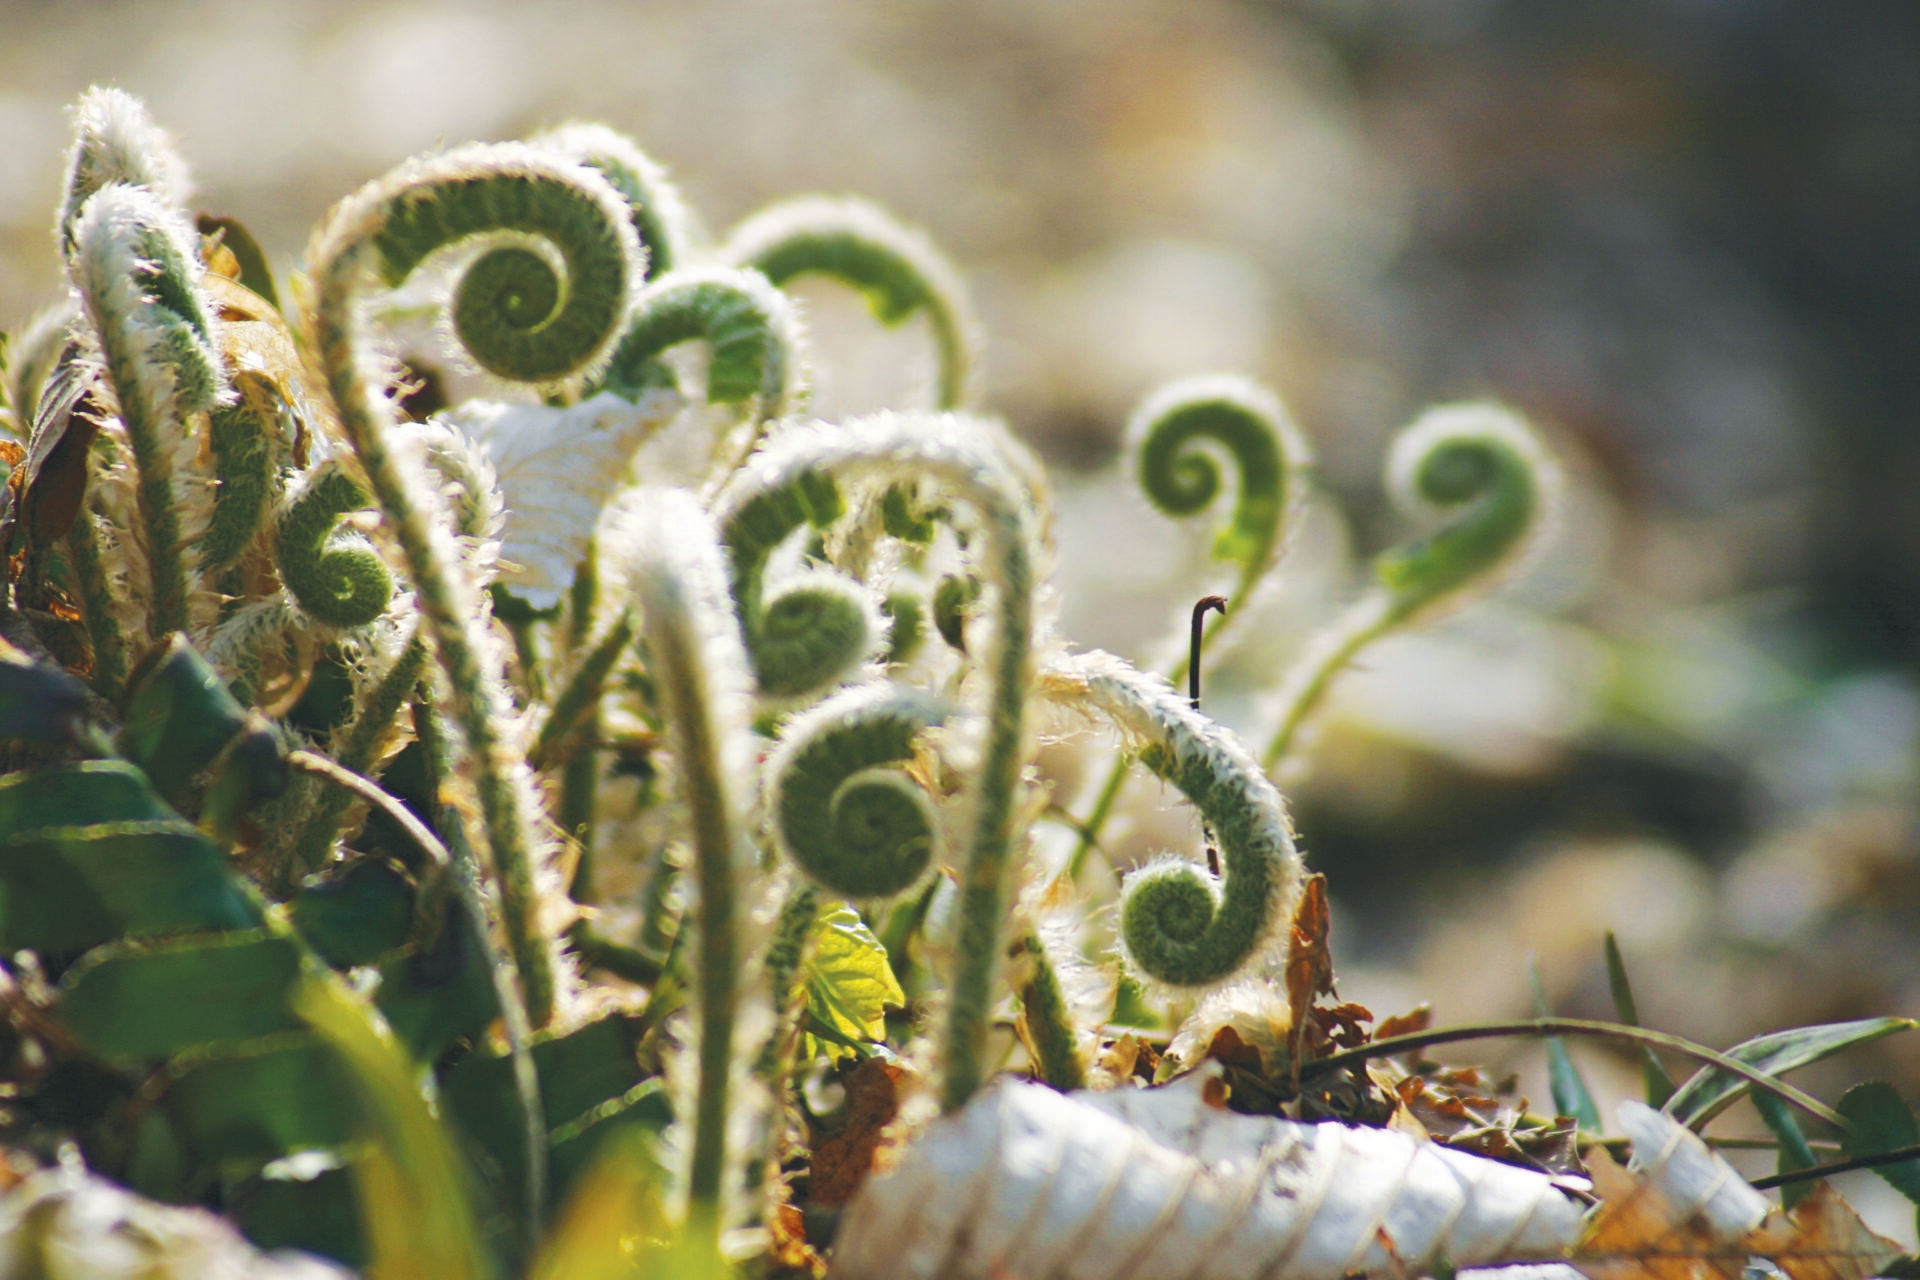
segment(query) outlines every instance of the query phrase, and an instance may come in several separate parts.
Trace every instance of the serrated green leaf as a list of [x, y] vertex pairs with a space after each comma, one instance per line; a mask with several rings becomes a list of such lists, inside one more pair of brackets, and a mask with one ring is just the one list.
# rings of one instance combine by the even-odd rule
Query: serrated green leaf
[[[1911, 1019], [1888, 1017], [1791, 1029], [1758, 1037], [1727, 1050], [1727, 1055], [1770, 1075], [1779, 1076], [1842, 1051], [1920, 1025]], [[1668, 1102], [1666, 1110], [1677, 1122], [1698, 1128], [1751, 1089], [1750, 1082], [1715, 1067], [1703, 1068], [1688, 1079]]]
[[[1892, 1084], [1875, 1080], [1854, 1086], [1844, 1094], [1835, 1107], [1853, 1126], [1842, 1138], [1842, 1149], [1849, 1159], [1874, 1155], [1920, 1144], [1920, 1129], [1911, 1110]], [[1874, 1167], [1873, 1171], [1911, 1201], [1920, 1203], [1920, 1160]]]
[[853, 908], [843, 903], [823, 909], [816, 922], [809, 955], [795, 977], [805, 987], [807, 1030], [802, 1043], [803, 1058], [840, 1057], [857, 1052], [853, 1044], [879, 1042], [885, 1035], [884, 1008], [904, 1006], [906, 998], [888, 962], [886, 951]]
[[91, 951], [65, 978], [57, 1015], [87, 1050], [113, 1062], [169, 1057], [195, 1046], [240, 1042], [303, 1026], [287, 1005], [287, 995], [300, 973], [300, 952], [293, 940], [261, 931], [199, 936], [152, 945], [124, 943]]

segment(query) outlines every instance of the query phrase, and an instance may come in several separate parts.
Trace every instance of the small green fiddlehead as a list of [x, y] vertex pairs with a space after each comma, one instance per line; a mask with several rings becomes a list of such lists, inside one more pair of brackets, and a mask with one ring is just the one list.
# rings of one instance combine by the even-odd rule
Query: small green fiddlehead
[[1225, 981], [1257, 958], [1282, 929], [1301, 884], [1302, 868], [1282, 799], [1251, 754], [1232, 733], [1195, 710], [1171, 686], [1104, 653], [1092, 652], [1049, 666], [1042, 679], [1043, 692], [1056, 701], [1101, 712], [1133, 743], [1143, 764], [1184, 793], [1219, 840], [1225, 875], [1219, 880], [1188, 860], [1164, 859], [1128, 874], [1122, 886], [1120, 937], [1126, 961], [1135, 972], [1175, 988], [1206, 987]]
[[684, 800], [691, 816], [698, 900], [693, 915], [698, 925], [696, 976], [698, 1070], [688, 1184], [696, 1232], [717, 1232], [726, 1164], [727, 1103], [743, 963], [744, 890], [753, 862], [742, 807], [752, 785], [754, 744], [749, 726], [745, 649], [727, 596], [724, 564], [713, 525], [689, 492], [655, 489], [638, 495], [629, 527], [631, 581], [639, 603], [650, 662], [677, 757]]
[[647, 251], [646, 278], [654, 279], [686, 262], [694, 236], [693, 216], [665, 169], [624, 136], [605, 126], [587, 123], [571, 123], [530, 138], [530, 145], [557, 152], [599, 171], [627, 201], [639, 243]]
[[1375, 561], [1375, 573], [1391, 599], [1390, 613], [1395, 622], [1405, 621], [1472, 588], [1497, 582], [1535, 542], [1559, 487], [1558, 470], [1531, 429], [1514, 413], [1489, 404], [1464, 404], [1431, 408], [1393, 442], [1387, 465], [1389, 489], [1397, 504], [1411, 513], [1452, 515], [1434, 534], [1384, 553]]
[[681, 342], [703, 340], [711, 347], [706, 399], [715, 404], [742, 404], [753, 401], [757, 420], [782, 417], [804, 399], [804, 358], [800, 325], [791, 301], [757, 272], [707, 267], [677, 270], [654, 280], [640, 295], [601, 385], [631, 399], [650, 386], [671, 385], [672, 375], [657, 358]]
[[774, 485], [731, 483], [716, 501], [715, 512], [729, 556], [735, 598], [758, 687], [764, 698], [798, 701], [845, 678], [871, 653], [882, 628], [875, 603], [857, 583], [824, 570], [804, 572], [769, 585], [766, 580], [769, 558], [786, 539], [805, 525], [823, 529], [844, 513], [845, 506], [836, 482], [825, 472], [801, 469]]
[[897, 766], [914, 759], [917, 739], [927, 727], [942, 723], [948, 711], [939, 701], [920, 692], [888, 684], [851, 688], [818, 704], [785, 726], [779, 749], [770, 762], [772, 824], [781, 849], [810, 879], [832, 892], [854, 900], [890, 898], [913, 889], [935, 863], [940, 825], [926, 790]]
[[842, 424], [791, 427], [773, 438], [735, 473], [715, 503], [720, 511], [742, 513], [764, 496], [795, 493], [809, 476], [886, 486], [928, 481], [966, 509], [978, 533], [967, 545], [974, 570], [988, 592], [986, 616], [992, 623], [973, 649], [989, 685], [982, 754], [970, 800], [973, 817], [961, 879], [955, 953], [958, 957], [943, 1053], [943, 1104], [949, 1111], [962, 1107], [983, 1080], [983, 1059], [1006, 920], [1006, 886], [1027, 737], [1026, 700], [1032, 672], [1036, 562], [1042, 554], [1032, 472], [999, 424], [965, 415], [884, 413]]
[[[461, 558], [450, 534], [429, 525], [430, 500], [394, 453], [389, 437], [394, 411], [385, 396], [375, 394], [364, 369], [357, 297], [375, 282], [397, 285], [433, 250], [493, 230], [551, 237], [570, 274], [557, 302], [540, 315], [523, 295], [508, 313], [533, 319], [532, 328], [459, 326], [477, 361], [495, 372], [545, 383], [587, 374], [610, 353], [642, 262], [626, 202], [595, 172], [532, 148], [504, 145], [463, 148], [402, 166], [339, 205], [309, 252], [316, 295], [314, 337], [340, 419], [404, 558], [433, 646], [446, 675], [449, 712], [464, 741], [487, 843], [500, 876], [503, 919], [524, 983], [530, 1021], [541, 1026], [550, 1018], [556, 993], [553, 960], [537, 919], [533, 852], [539, 845], [530, 795], [517, 781], [498, 726], [511, 714], [499, 677], [482, 662], [486, 639], [469, 628], [483, 608], [474, 583], [456, 572]], [[486, 266], [490, 254], [469, 268], [461, 293]], [[526, 248], [503, 251], [535, 259]]]
[[938, 349], [939, 371], [934, 408], [958, 409], [969, 399], [979, 343], [977, 325], [957, 272], [925, 236], [904, 226], [879, 207], [863, 200], [805, 197], [777, 204], [749, 218], [735, 229], [722, 253], [727, 261], [757, 269], [778, 287], [808, 272], [827, 275], [861, 292], [882, 324], [897, 325], [922, 310], [928, 315]]
[[156, 637], [186, 626], [190, 577], [183, 561], [179, 512], [188, 505], [181, 478], [190, 473], [195, 446], [186, 428], [187, 416], [212, 407], [226, 390], [210, 306], [199, 287], [193, 232], [152, 193], [138, 188], [110, 184], [91, 196], [75, 224], [70, 271], [104, 355], [139, 476], [137, 497], [151, 575], [150, 634]]
[[67, 168], [67, 179], [57, 221], [62, 250], [71, 254], [75, 239], [75, 224], [89, 198], [105, 186], [115, 183], [146, 188], [168, 205], [179, 206], [189, 193], [186, 168], [168, 137], [153, 122], [144, 104], [122, 90], [98, 87], [89, 88], [72, 110], [75, 140]]
[[1459, 603], [1509, 576], [1544, 535], [1554, 512], [1560, 483], [1559, 468], [1524, 419], [1497, 405], [1472, 403], [1437, 407], [1426, 412], [1394, 440], [1387, 463], [1388, 488], [1399, 506], [1414, 513], [1455, 512], [1436, 532], [1380, 554], [1373, 563], [1377, 584], [1317, 641], [1288, 674], [1279, 692], [1279, 724], [1262, 757], [1265, 767], [1272, 769], [1286, 754], [1303, 722], [1319, 703], [1334, 675], [1362, 648], [1394, 628]]
[[1269, 568], [1282, 546], [1287, 525], [1299, 509], [1311, 452], [1275, 396], [1247, 379], [1231, 376], [1211, 376], [1178, 380], [1153, 393], [1135, 412], [1125, 432], [1142, 489], [1159, 510], [1172, 517], [1195, 516], [1212, 505], [1222, 485], [1218, 463], [1196, 444], [1208, 441], [1228, 453], [1236, 466], [1239, 484], [1232, 517], [1215, 538], [1213, 557], [1236, 564], [1240, 570], [1235, 595], [1243, 596]]
[[328, 462], [316, 467], [307, 485], [287, 501], [274, 547], [282, 583], [307, 615], [324, 626], [345, 629], [368, 624], [381, 615], [391, 601], [395, 583], [380, 556], [363, 534], [339, 528], [342, 517], [371, 506], [372, 495], [336, 463]]

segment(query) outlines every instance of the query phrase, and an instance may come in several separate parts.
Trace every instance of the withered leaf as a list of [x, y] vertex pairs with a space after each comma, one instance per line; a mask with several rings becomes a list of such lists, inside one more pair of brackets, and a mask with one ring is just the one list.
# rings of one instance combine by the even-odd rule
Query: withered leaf
[[850, 1199], [871, 1172], [888, 1127], [899, 1111], [899, 1083], [908, 1074], [906, 1068], [875, 1056], [862, 1061], [844, 1077], [846, 1100], [841, 1123], [833, 1130], [809, 1120], [812, 1166], [809, 1200], [816, 1205], [838, 1206]]

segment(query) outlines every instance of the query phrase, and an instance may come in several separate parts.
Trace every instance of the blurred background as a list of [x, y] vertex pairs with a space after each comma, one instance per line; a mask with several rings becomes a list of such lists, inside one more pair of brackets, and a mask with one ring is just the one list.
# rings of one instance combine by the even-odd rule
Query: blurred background
[[[1610, 1016], [1600, 937], [1617, 930], [1648, 1022], [1720, 1045], [1791, 1024], [1920, 1011], [1920, 687], [1920, 8], [1899, 0], [1831, 6], [1770, 0], [1121, 0], [643, 4], [72, 3], [0, 2], [0, 327], [15, 328], [60, 288], [51, 232], [71, 102], [91, 82], [142, 95], [194, 165], [201, 209], [243, 219], [285, 273], [329, 203], [416, 150], [592, 117], [628, 132], [671, 169], [715, 233], [772, 198], [804, 191], [860, 192], [925, 227], [962, 267], [990, 333], [984, 398], [1055, 467], [1064, 634], [1142, 661], [1166, 655], [1193, 598], [1215, 587], [1202, 532], [1175, 528], [1134, 497], [1117, 441], [1130, 406], [1165, 377], [1224, 368], [1275, 386], [1320, 452], [1319, 494], [1292, 554], [1209, 679], [1209, 710], [1263, 740], [1262, 696], [1303, 641], [1357, 591], [1368, 557], [1407, 532], [1381, 497], [1379, 466], [1389, 434], [1431, 402], [1491, 394], [1525, 411], [1552, 437], [1572, 473], [1563, 532], [1516, 587], [1441, 625], [1370, 650], [1285, 778], [1309, 858], [1330, 877], [1343, 994], [1386, 1014], [1430, 999], [1440, 1023], [1530, 1014], [1526, 958], [1536, 954], [1558, 1012]], [[924, 333], [878, 333], [849, 296], [809, 290], [823, 414], [898, 402], [928, 365]], [[1920, 1093], [1920, 1034], [1806, 1074], [1816, 1091], [1883, 1074]], [[1122, 850], [1191, 838], [1141, 785]], [[1574, 1051], [1603, 1096], [1635, 1089], [1634, 1062], [1586, 1044]], [[1914, 1245], [1911, 1211], [1870, 1181], [1847, 1186], [1883, 1229]], [[1465, 1056], [1520, 1068], [1535, 1099], [1547, 1096], [1535, 1055], [1480, 1045]], [[1072, 751], [1050, 755], [1063, 801], [1081, 785]]]

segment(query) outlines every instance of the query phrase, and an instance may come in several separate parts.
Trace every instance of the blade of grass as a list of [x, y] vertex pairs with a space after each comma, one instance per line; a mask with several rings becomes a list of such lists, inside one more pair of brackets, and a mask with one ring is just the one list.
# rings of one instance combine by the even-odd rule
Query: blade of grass
[[[1612, 995], [1620, 1021], [1631, 1026], [1640, 1026], [1637, 1008], [1622, 956], [1614, 933], [1610, 929], [1605, 935], [1605, 952]], [[1665, 1067], [1649, 1047], [1643, 1045], [1639, 1047], [1645, 1095], [1648, 1104], [1656, 1108], [1664, 1107], [1675, 1091], [1675, 1084]]]
[[[1600, 1133], [1602, 1125], [1599, 1109], [1561, 1037], [1550, 1035], [1544, 1038], [1550, 1087], [1557, 1113], [1574, 1119], [1580, 1128], [1592, 1133]], [[1543, 1019], [1551, 1016], [1536, 958], [1529, 956], [1528, 966], [1537, 1012]]]

